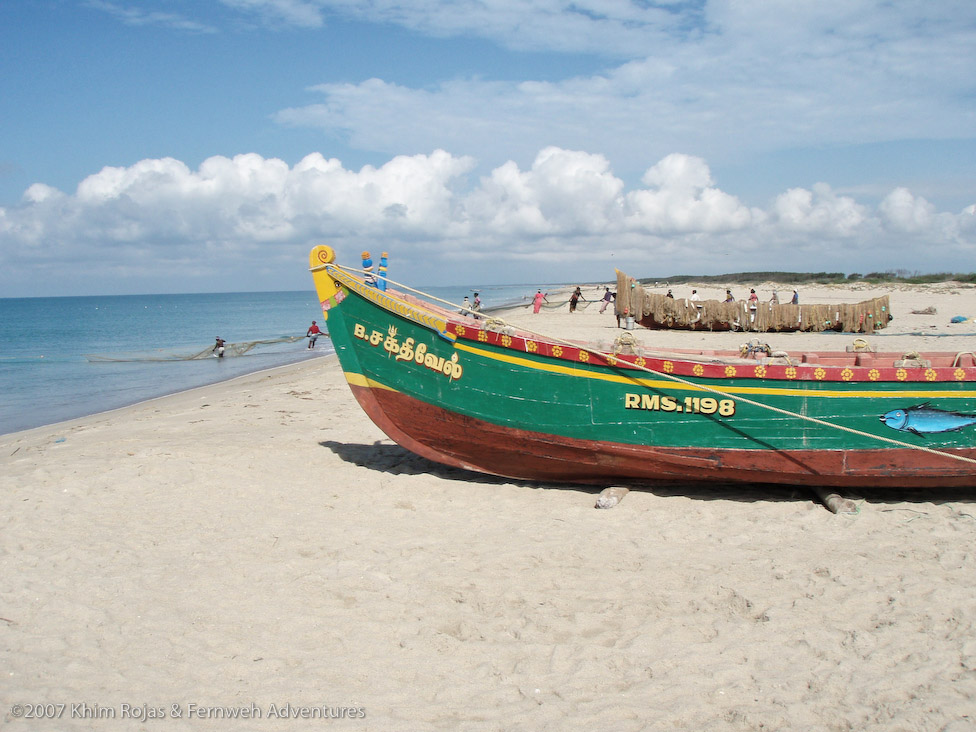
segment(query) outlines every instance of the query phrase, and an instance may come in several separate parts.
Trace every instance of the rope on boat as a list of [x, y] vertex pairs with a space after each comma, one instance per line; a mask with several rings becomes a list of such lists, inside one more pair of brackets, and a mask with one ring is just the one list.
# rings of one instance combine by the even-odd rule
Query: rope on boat
[[[680, 377], [633, 363], [634, 367], [649, 374], [657, 376], [726, 398], [737, 400], [770, 411], [855, 435], [872, 439], [900, 447], [919, 451], [976, 465], [976, 459], [923, 446], [915, 445], [899, 440], [862, 431], [756, 401], [740, 395], [734, 395], [717, 388], [689, 381]], [[544, 334], [519, 326], [518, 330], [544, 339], [604, 357], [613, 357], [615, 354], [592, 348], [580, 343]], [[453, 309], [473, 311], [463, 307], [392, 280], [388, 282], [423, 297], [446, 305]], [[345, 271], [366, 274], [361, 270], [334, 265]], [[491, 318], [494, 322], [516, 328], [500, 318]]]

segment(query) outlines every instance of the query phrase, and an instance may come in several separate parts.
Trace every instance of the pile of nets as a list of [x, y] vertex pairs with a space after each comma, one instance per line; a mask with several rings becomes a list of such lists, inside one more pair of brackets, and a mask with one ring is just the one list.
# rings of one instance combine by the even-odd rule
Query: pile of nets
[[617, 295], [615, 310], [618, 317], [632, 316], [641, 325], [648, 328], [704, 330], [728, 330], [762, 332], [806, 331], [810, 332], [837, 331], [857, 333], [870, 333], [885, 328], [891, 318], [889, 296], [884, 296], [854, 304], [812, 305], [773, 304], [766, 302], [753, 303], [753, 309], [746, 300], [728, 303], [715, 300], [692, 301], [688, 299], [677, 299], [645, 291], [638, 281], [617, 270]]

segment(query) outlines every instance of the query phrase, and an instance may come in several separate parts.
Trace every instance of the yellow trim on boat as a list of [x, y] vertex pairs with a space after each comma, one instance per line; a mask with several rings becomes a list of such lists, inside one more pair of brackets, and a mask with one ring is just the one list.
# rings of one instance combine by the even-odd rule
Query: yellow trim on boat
[[353, 372], [344, 372], [347, 382], [353, 386], [359, 386], [369, 388], [377, 388], [392, 391], [399, 391], [394, 388], [382, 383], [369, 378], [359, 373]]
[[[858, 390], [813, 389], [772, 386], [767, 387], [729, 386], [720, 382], [704, 388], [667, 379], [644, 378], [612, 373], [600, 373], [560, 363], [543, 363], [507, 353], [497, 353], [457, 340], [453, 344], [456, 349], [493, 360], [542, 371], [615, 383], [635, 385], [647, 388], [665, 388], [670, 390], [695, 392], [711, 390], [719, 386], [725, 392], [736, 395], [814, 397], [821, 398], [881, 398], [918, 399], [972, 399], [972, 392], [958, 391]], [[313, 268], [318, 271], [324, 268], [333, 279], [381, 308], [447, 336], [447, 321], [441, 317], [389, 295], [359, 280], [332, 263]], [[357, 373], [346, 373], [347, 381], [352, 385], [398, 391], [398, 390]]]
[[[616, 383], [631, 384], [649, 388], [664, 388], [680, 391], [703, 391], [698, 387], [668, 380], [633, 377], [620, 374], [599, 373], [566, 365], [542, 363], [506, 353], [495, 353], [458, 341], [455, 345], [456, 349], [490, 359], [537, 370]], [[945, 391], [874, 390], [860, 391], [765, 387], [730, 386], [723, 383], [719, 387], [730, 394], [751, 395], [850, 398], [936, 398], [972, 398], [972, 392]], [[717, 385], [708, 384], [712, 389]]]

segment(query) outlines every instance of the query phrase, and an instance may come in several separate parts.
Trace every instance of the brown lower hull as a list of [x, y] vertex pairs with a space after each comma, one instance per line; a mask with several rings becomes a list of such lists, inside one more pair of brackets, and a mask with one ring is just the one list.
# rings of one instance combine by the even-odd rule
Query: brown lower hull
[[[592, 484], [632, 481], [641, 482], [714, 481], [836, 487], [896, 487], [903, 488], [976, 487], [976, 472], [967, 464], [936, 455], [909, 449], [838, 451], [715, 450], [703, 448], [671, 448], [588, 441], [506, 427], [460, 415], [408, 397], [396, 391], [352, 386], [353, 393], [370, 418], [394, 441], [417, 455], [447, 465], [516, 479]], [[952, 451], [976, 459], [975, 450]]]

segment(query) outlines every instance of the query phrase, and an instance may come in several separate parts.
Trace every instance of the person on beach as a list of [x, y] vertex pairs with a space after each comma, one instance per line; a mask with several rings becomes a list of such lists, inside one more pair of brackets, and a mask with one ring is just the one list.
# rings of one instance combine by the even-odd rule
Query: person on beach
[[735, 299], [731, 292], [731, 290], [727, 289], [726, 293], [726, 297], [724, 302], [727, 303], [735, 302]]
[[306, 336], [309, 340], [308, 349], [314, 348], [317, 339], [321, 332], [315, 321], [313, 320], [311, 325], [307, 331]]
[[748, 300], [748, 308], [750, 312], [750, 321], [754, 323], [758, 307], [758, 296], [755, 289], [750, 289], [750, 294]]
[[701, 299], [697, 292], [697, 289], [693, 289], [690, 297], [690, 301], [700, 310], [702, 307], [701, 303]]
[[537, 314], [540, 312], [542, 304], [544, 301], [548, 303], [545, 293], [544, 295], [539, 289], [533, 299], [533, 313]]
[[569, 312], [575, 312], [576, 310], [577, 304], [580, 299], [585, 300], [582, 294], [581, 289], [578, 285], [569, 300]]
[[771, 298], [769, 302], [774, 305], [778, 305], [779, 303], [778, 293], [774, 290], [773, 289]]
[[798, 291], [794, 289], [793, 291], [793, 295], [791, 300], [791, 304], [795, 305], [799, 305], [799, 300]]
[[471, 310], [472, 308], [470, 300], [466, 295], [463, 299], [462, 306], [460, 313], [466, 317], [471, 315]]
[[225, 341], [219, 337], [216, 337], [216, 342], [212, 352], [216, 357], [220, 358], [224, 358], [225, 345]]
[[613, 299], [613, 295], [609, 289], [609, 287], [605, 287], [605, 291], [602, 298], [602, 303], [601, 307], [599, 311], [601, 314], [604, 313], [607, 307]]
[[482, 303], [478, 292], [474, 292], [474, 297], [472, 309], [475, 311], [474, 318], [479, 320], [479, 316], [477, 313], [481, 311]]
[[670, 299], [674, 299], [674, 297], [671, 289], [670, 288], [667, 292], [666, 297]]

